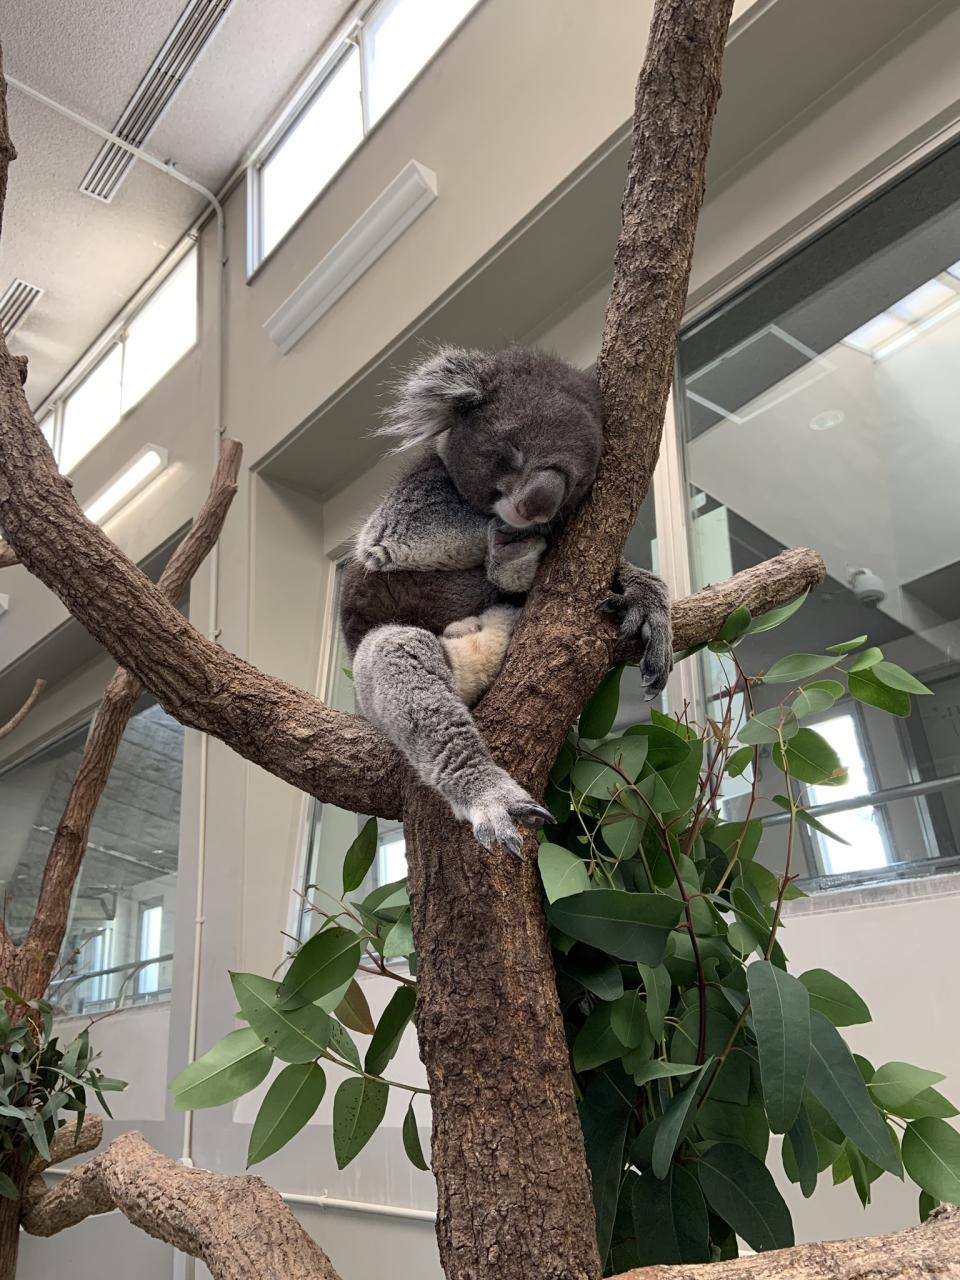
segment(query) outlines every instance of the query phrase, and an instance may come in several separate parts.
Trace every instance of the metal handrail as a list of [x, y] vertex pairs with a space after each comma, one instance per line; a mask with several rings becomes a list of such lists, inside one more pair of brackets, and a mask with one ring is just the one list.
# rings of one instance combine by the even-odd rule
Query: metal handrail
[[[905, 784], [841, 800], [834, 801], [809, 807], [804, 811], [815, 816], [826, 815], [868, 807], [882, 806], [898, 800], [918, 797], [949, 789], [960, 784], [960, 774], [953, 774], [946, 777]], [[790, 821], [790, 812], [784, 811], [762, 817], [761, 821], [765, 827], [784, 824]]]
[[[74, 984], [74, 989], [85, 981], [117, 973], [127, 973], [126, 977], [113, 998], [117, 1009], [123, 1008], [127, 985], [134, 975], [152, 965], [168, 962], [173, 959], [173, 953], [165, 953], [157, 956], [78, 974], [72, 974], [60, 979], [53, 979], [49, 984], [48, 989], [55, 987], [64, 988], [56, 993], [62, 1001], [68, 991], [68, 984]], [[159, 994], [157, 993], [139, 993], [143, 994]]]

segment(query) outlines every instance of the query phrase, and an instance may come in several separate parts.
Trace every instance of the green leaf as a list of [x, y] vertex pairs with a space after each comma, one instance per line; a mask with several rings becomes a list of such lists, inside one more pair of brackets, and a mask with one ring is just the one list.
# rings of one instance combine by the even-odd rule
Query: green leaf
[[381, 1075], [396, 1053], [405, 1030], [414, 1013], [416, 992], [414, 988], [405, 985], [398, 987], [383, 1011], [365, 1057], [365, 1070], [371, 1075]]
[[935, 1197], [929, 1195], [927, 1192], [921, 1191], [919, 1198], [918, 1206], [919, 1220], [921, 1224], [925, 1222], [933, 1211], [941, 1204]]
[[684, 1076], [700, 1070], [700, 1067], [695, 1064], [672, 1063], [661, 1061], [649, 1061], [633, 1072], [634, 1083], [639, 1087], [651, 1080]]
[[679, 921], [683, 908], [682, 903], [663, 894], [631, 893], [613, 889], [596, 889], [559, 900], [548, 908], [548, 917], [554, 925], [568, 935], [621, 959], [659, 965], [663, 959], [669, 934]]
[[785, 622], [798, 611], [807, 598], [808, 591], [805, 592], [789, 604], [776, 607], [757, 617], [753, 618], [748, 628], [748, 634], [757, 634], [771, 630]]
[[675, 1150], [682, 1140], [694, 1117], [693, 1107], [696, 1101], [699, 1087], [706, 1071], [713, 1064], [713, 1058], [708, 1058], [690, 1082], [681, 1090], [675, 1093], [663, 1114], [654, 1139], [651, 1162], [653, 1173], [659, 1179], [665, 1178], [669, 1170]]
[[649, 1029], [655, 1040], [659, 1040], [663, 1035], [664, 1021], [669, 1010], [672, 985], [669, 973], [663, 966], [653, 967], [639, 962], [637, 967], [643, 982], [646, 999], [646, 1009]]
[[848, 669], [848, 673], [858, 673], [870, 669], [880, 662], [883, 656], [881, 649], [874, 646], [865, 650], [852, 661]]
[[373, 1019], [364, 993], [357, 981], [352, 978], [343, 997], [337, 1003], [333, 1011], [338, 1019], [350, 1029], [364, 1035], [372, 1035], [374, 1031]]
[[815, 1190], [818, 1177], [818, 1158], [814, 1133], [805, 1107], [801, 1106], [798, 1116], [785, 1139], [785, 1147], [791, 1151], [797, 1171], [797, 1178], [804, 1198], [809, 1198]]
[[397, 959], [403, 959], [413, 954], [415, 950], [409, 911], [408, 909], [399, 918], [391, 928], [385, 939], [382, 952], [384, 960]]
[[604, 676], [592, 697], [581, 714], [578, 727], [580, 736], [589, 739], [603, 739], [611, 730], [615, 721], [619, 703], [621, 678], [624, 670], [624, 665], [616, 665]]
[[786, 1133], [795, 1123], [800, 1110], [810, 1057], [810, 1004], [807, 989], [796, 979], [764, 959], [748, 965], [746, 971], [754, 1029], [757, 1038], [764, 1105], [771, 1132]]
[[402, 1139], [405, 1152], [413, 1165], [418, 1169], [424, 1172], [428, 1171], [428, 1165], [424, 1155], [417, 1125], [413, 1099], [412, 1097], [402, 1124]]
[[610, 1021], [613, 1032], [623, 1046], [630, 1049], [639, 1047], [643, 1042], [648, 1032], [648, 1025], [644, 998], [640, 990], [636, 989], [627, 992], [609, 1006], [611, 1015]]
[[845, 982], [825, 969], [812, 969], [800, 975], [799, 980], [809, 992], [811, 1008], [827, 1016], [834, 1025], [838, 1027], [868, 1023], [873, 1020], [869, 1010], [861, 997]]
[[761, 745], [777, 743], [782, 735], [785, 740], [794, 736], [799, 731], [799, 724], [792, 710], [787, 707], [777, 706], [753, 715], [738, 732], [738, 740], [749, 745]]
[[[624, 736], [603, 742], [590, 752], [600, 760], [580, 758], [572, 772], [572, 780], [575, 787], [585, 795], [606, 799], [620, 791], [627, 785], [621, 773], [632, 781], [639, 776], [648, 752], [648, 740], [641, 736]], [[611, 764], [616, 766], [619, 773], [610, 768]]]
[[631, 1208], [635, 1254], [633, 1261], [638, 1267], [678, 1264], [691, 1264], [710, 1260], [709, 1222], [703, 1195], [696, 1177], [683, 1166], [674, 1164], [663, 1181], [648, 1173], [631, 1179]]
[[888, 1109], [904, 1119], [918, 1119], [932, 1117], [944, 1119], [953, 1117], [959, 1114], [958, 1109], [943, 1095], [933, 1088], [928, 1088], [904, 1104]]
[[812, 1051], [808, 1076], [808, 1088], [825, 1109], [842, 1132], [865, 1155], [881, 1168], [898, 1175], [899, 1163], [886, 1126], [870, 1095], [849, 1049], [837, 1030], [825, 1015], [815, 1010], [811, 1014]]
[[310, 938], [299, 950], [281, 984], [283, 1002], [286, 1008], [312, 1003], [351, 978], [359, 965], [362, 953], [362, 943], [355, 933], [339, 926], [333, 926], [322, 930]]
[[887, 687], [914, 695], [931, 695], [932, 691], [913, 676], [901, 667], [888, 661], [880, 661], [872, 669], [874, 676]]
[[838, 785], [847, 781], [848, 776], [835, 750], [822, 736], [810, 728], [804, 727], [790, 740], [785, 753], [781, 751], [779, 744], [772, 749], [775, 766], [802, 782], [819, 785]]
[[[812, 829], [844, 845], [849, 846], [850, 841], [840, 836], [801, 806], [796, 806], [796, 813], [797, 820]], [[790, 805], [786, 797], [774, 796], [774, 801], [781, 804], [789, 811]]]
[[701, 1187], [709, 1205], [754, 1251], [791, 1247], [794, 1243], [793, 1227], [789, 1211], [772, 1177], [763, 1162], [749, 1152], [732, 1144], [719, 1144], [711, 1147], [702, 1157], [699, 1166]]
[[272, 1054], [263, 1045], [253, 1028], [245, 1027], [230, 1033], [215, 1045], [204, 1055], [179, 1073], [170, 1085], [177, 1110], [191, 1110], [220, 1105], [232, 1101], [255, 1088], [266, 1077], [273, 1059]]
[[261, 1041], [275, 1056], [288, 1063], [305, 1063], [316, 1059], [329, 1044], [331, 1017], [313, 1003], [286, 1012], [278, 1002], [282, 997], [281, 989], [274, 980], [247, 973], [231, 973], [231, 981], [241, 1012]]
[[960, 1204], [960, 1135], [943, 1120], [933, 1117], [911, 1121], [907, 1126], [902, 1143], [902, 1155], [906, 1173], [926, 1192], [943, 1203]]
[[857, 649], [867, 641], [868, 636], [864, 634], [851, 640], [838, 644], [826, 647], [828, 653], [839, 656]]
[[287, 1144], [308, 1122], [319, 1106], [324, 1094], [326, 1083], [324, 1071], [317, 1063], [292, 1064], [283, 1069], [272, 1083], [260, 1107], [251, 1133], [247, 1161], [247, 1168], [263, 1160]]
[[883, 1065], [875, 1072], [869, 1084], [871, 1095], [877, 1105], [886, 1111], [908, 1103], [928, 1088], [940, 1082], [945, 1078], [943, 1074], [920, 1068], [904, 1062], [891, 1062]]
[[544, 842], [538, 848], [538, 864], [541, 878], [548, 902], [552, 903], [562, 898], [590, 890], [592, 886], [583, 859], [577, 854], [551, 842]]
[[7, 1174], [0, 1172], [0, 1196], [8, 1199], [15, 1200], [19, 1199], [19, 1192], [15, 1183]]
[[388, 1101], [389, 1087], [382, 1082], [354, 1076], [342, 1082], [334, 1098], [333, 1115], [333, 1138], [336, 1161], [339, 1169], [345, 1168], [365, 1146], [382, 1121]]
[[835, 665], [835, 658], [822, 655], [801, 653], [787, 656], [774, 663], [762, 677], [764, 684], [795, 684]]
[[378, 841], [378, 826], [376, 818], [370, 818], [364, 825], [356, 838], [349, 847], [344, 857], [342, 873], [343, 894], [356, 890], [362, 883], [371, 867], [376, 856]]
[[356, 1045], [349, 1033], [338, 1021], [332, 1018], [330, 1026], [330, 1048], [345, 1061], [351, 1063], [359, 1072], [360, 1068], [360, 1056]]
[[814, 681], [804, 686], [793, 700], [791, 707], [798, 720], [808, 715], [820, 713], [830, 708], [845, 692], [844, 687], [840, 682], [833, 680]]
[[754, 749], [748, 745], [739, 748], [729, 758], [726, 765], [726, 771], [729, 776], [734, 777], [741, 776], [747, 768], [754, 762]]
[[590, 1013], [574, 1039], [572, 1053], [574, 1069], [580, 1073], [621, 1058], [625, 1047], [613, 1030], [611, 1023], [611, 1004], [603, 1003], [596, 1006]]
[[850, 694], [859, 701], [903, 718], [910, 715], [912, 707], [909, 694], [899, 690], [892, 689], [877, 678], [872, 670], [848, 674], [848, 687]]
[[632, 1115], [635, 1090], [628, 1078], [617, 1066], [604, 1071], [597, 1072], [587, 1078], [583, 1097], [579, 1105], [579, 1114], [588, 1166], [590, 1171], [598, 1241], [601, 1259], [605, 1262], [610, 1249], [624, 1168], [624, 1150], [628, 1126]]
[[586, 990], [606, 1001], [616, 1000], [623, 994], [624, 986], [620, 965], [599, 951], [574, 944], [572, 951], [558, 963], [560, 970], [582, 986]]
[[715, 639], [725, 642], [734, 646], [740, 638], [748, 632], [752, 618], [750, 611], [747, 607], [742, 605], [734, 609], [717, 632]]

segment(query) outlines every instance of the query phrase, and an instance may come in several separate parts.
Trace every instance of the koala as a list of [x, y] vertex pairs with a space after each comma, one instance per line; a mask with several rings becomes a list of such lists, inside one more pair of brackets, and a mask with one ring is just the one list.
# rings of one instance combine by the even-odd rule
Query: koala
[[[552, 815], [492, 760], [468, 710], [495, 678], [546, 548], [583, 499], [595, 479], [603, 445], [602, 407], [596, 377], [543, 352], [518, 348], [497, 352], [442, 348], [417, 365], [401, 383], [382, 431], [399, 439], [401, 449], [419, 446], [420, 455], [361, 527], [342, 581], [339, 617], [352, 665], [358, 709], [399, 749], [421, 778], [445, 798], [457, 818], [469, 822], [479, 843], [520, 856], [522, 827], [542, 826]], [[653, 574], [623, 562], [603, 608], [617, 619], [624, 639], [639, 635], [645, 644], [640, 673], [652, 699], [662, 690], [672, 663], [670, 606], [665, 584]]]

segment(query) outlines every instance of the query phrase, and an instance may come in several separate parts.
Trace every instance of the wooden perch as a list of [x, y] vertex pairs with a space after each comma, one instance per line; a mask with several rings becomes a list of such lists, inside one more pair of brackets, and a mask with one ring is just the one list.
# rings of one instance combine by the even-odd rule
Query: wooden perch
[[30, 713], [46, 686], [46, 682], [42, 679], [37, 679], [29, 695], [20, 708], [4, 725], [0, 726], [0, 739], [4, 738], [13, 732], [26, 718]]
[[[41, 1175], [32, 1172], [24, 1192], [21, 1223], [24, 1229], [32, 1235], [51, 1236], [94, 1215], [117, 1209], [144, 1232], [203, 1261], [217, 1280], [340, 1280], [326, 1255], [304, 1230], [278, 1194], [257, 1177], [221, 1175], [180, 1165], [155, 1151], [138, 1132], [129, 1132], [114, 1140], [99, 1156], [67, 1172], [57, 1185], [48, 1187]], [[80, 1146], [68, 1155], [91, 1148]]]

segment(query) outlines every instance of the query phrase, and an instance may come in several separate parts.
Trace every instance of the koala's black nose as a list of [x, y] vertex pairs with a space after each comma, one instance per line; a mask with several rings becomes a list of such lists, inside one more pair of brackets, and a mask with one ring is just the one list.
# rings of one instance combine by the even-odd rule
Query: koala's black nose
[[562, 502], [566, 491], [562, 476], [556, 470], [544, 470], [533, 473], [522, 486], [519, 492], [513, 494], [513, 501], [517, 511], [523, 519], [533, 523], [545, 523], [554, 517]]

